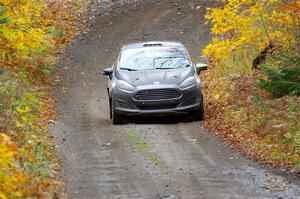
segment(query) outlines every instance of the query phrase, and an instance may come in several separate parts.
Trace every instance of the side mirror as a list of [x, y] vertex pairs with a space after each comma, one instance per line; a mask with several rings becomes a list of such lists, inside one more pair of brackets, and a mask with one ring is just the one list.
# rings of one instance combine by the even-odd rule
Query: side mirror
[[206, 70], [207, 70], [208, 66], [207, 64], [202, 63], [198, 63], [197, 65], [196, 63], [196, 68], [199, 75], [201, 71]]
[[102, 73], [103, 75], [108, 76], [110, 77], [108, 78], [111, 78], [113, 73], [113, 68], [105, 68]]

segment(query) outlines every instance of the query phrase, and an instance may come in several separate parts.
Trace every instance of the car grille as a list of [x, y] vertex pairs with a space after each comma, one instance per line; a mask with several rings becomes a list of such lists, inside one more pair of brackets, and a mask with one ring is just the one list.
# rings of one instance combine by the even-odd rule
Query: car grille
[[164, 105], [158, 105], [142, 106], [137, 106], [139, 109], [144, 110], [156, 110], [165, 109], [169, 109], [176, 108], [177, 106], [177, 104], [168, 104]]
[[139, 101], [143, 101], [168, 100], [177, 99], [181, 97], [181, 93], [175, 89], [151, 89], [149, 90], [144, 90], [137, 92], [137, 93], [134, 97], [135, 100]]

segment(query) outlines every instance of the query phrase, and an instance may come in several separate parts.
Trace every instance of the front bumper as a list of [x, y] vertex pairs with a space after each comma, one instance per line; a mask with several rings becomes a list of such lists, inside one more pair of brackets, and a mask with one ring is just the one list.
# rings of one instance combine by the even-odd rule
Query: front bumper
[[[113, 89], [113, 105], [115, 112], [120, 115], [125, 115], [129, 116], [138, 115], [152, 115], [158, 116], [180, 114], [185, 114], [199, 109], [202, 96], [201, 93], [200, 85], [194, 85], [188, 88], [182, 89], [176, 85], [150, 85], [144, 86], [137, 87], [137, 90], [133, 92], [130, 92], [116, 88]], [[175, 89], [182, 95], [179, 97], [171, 99], [155, 100], [136, 100], [135, 95], [140, 91], [150, 90], [153, 89]]]

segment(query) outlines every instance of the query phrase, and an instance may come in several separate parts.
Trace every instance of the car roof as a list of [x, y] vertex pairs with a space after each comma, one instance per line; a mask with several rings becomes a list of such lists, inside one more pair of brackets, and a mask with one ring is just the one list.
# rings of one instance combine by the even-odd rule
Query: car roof
[[137, 49], [149, 47], [169, 47], [185, 49], [185, 48], [182, 43], [178, 42], [168, 41], [151, 41], [149, 42], [144, 42], [130, 43], [123, 46], [121, 50], [122, 51], [129, 49]]

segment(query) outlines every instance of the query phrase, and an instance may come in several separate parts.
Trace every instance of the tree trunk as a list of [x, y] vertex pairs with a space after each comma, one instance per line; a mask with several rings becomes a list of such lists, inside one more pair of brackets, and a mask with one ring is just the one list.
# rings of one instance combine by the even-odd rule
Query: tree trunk
[[264, 61], [265, 61], [267, 56], [275, 46], [276, 45], [272, 42], [270, 42], [270, 43], [257, 57], [253, 60], [252, 67], [253, 70], [257, 70], [259, 69], [258, 66]]

